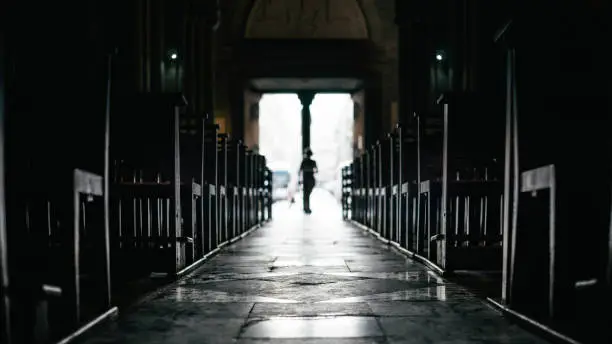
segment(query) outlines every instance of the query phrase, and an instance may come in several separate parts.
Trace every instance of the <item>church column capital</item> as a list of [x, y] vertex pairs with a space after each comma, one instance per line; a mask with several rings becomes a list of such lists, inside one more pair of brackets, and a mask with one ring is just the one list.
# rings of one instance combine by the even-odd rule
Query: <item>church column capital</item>
[[309, 107], [311, 104], [315, 96], [316, 92], [312, 91], [301, 91], [297, 93], [302, 105], [305, 107]]

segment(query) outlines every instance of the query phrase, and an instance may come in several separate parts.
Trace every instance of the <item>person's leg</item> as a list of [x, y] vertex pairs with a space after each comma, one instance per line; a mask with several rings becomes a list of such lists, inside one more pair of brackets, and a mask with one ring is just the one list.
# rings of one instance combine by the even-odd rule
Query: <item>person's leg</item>
[[305, 193], [304, 191], [305, 197], [305, 207], [304, 207], [307, 212], [310, 212], [310, 196], [312, 191], [312, 187], [308, 187], [309, 188], [305, 189]]
[[304, 197], [305, 195], [304, 203], [304, 207], [305, 211], [309, 212], [311, 211], [310, 206], [310, 197], [314, 187], [314, 183], [308, 183], [304, 185]]
[[303, 186], [303, 209], [305, 212], [308, 211], [309, 207], [309, 189], [307, 185], [305, 183]]

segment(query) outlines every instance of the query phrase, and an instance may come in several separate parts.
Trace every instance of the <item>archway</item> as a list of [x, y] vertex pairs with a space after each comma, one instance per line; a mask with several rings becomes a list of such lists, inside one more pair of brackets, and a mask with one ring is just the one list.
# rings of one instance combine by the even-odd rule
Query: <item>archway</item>
[[256, 0], [248, 17], [245, 29], [245, 38], [266, 39], [368, 39], [369, 35], [367, 22], [357, 0], [311, 0], [307, 1], [299, 0]]

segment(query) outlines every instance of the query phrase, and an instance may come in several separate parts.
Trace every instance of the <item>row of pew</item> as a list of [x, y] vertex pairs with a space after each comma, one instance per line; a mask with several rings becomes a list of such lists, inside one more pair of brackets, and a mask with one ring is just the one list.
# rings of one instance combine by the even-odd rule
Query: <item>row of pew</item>
[[[115, 245], [110, 249], [116, 261], [128, 264], [117, 270], [119, 280], [137, 276], [164, 276], [175, 275], [207, 255], [270, 218], [270, 174], [264, 157], [249, 150], [240, 142], [230, 140], [227, 134], [219, 133], [219, 127], [203, 118], [183, 116], [180, 109], [186, 104], [183, 98], [170, 95], [148, 95], [129, 101], [135, 107], [127, 107], [113, 132], [116, 151], [113, 155], [114, 171], [111, 189], [112, 241]], [[149, 123], [143, 133], [143, 123]], [[149, 106], [148, 111], [141, 111]]]
[[18, 240], [28, 243], [28, 251], [16, 252], [15, 276], [24, 276], [13, 280], [12, 286], [18, 292], [10, 297], [16, 307], [10, 320], [12, 328], [29, 329], [16, 342], [40, 343], [55, 342], [67, 339], [78, 329], [115, 313], [118, 299], [137, 296], [131, 294], [134, 285], [162, 283], [161, 276], [168, 280], [184, 275], [225, 245], [238, 239], [271, 219], [271, 172], [266, 166], [266, 159], [220, 131], [219, 127], [204, 117], [189, 116], [185, 112], [186, 99], [180, 94], [142, 94], [114, 100], [114, 109], [107, 124], [107, 178], [84, 169], [68, 171], [44, 189], [34, 185], [21, 195], [19, 204], [11, 203], [11, 210], [19, 214], [19, 225], [11, 227], [23, 237]]
[[[398, 125], [384, 138], [355, 157], [352, 163], [342, 169], [342, 205], [343, 217], [440, 273], [472, 287], [505, 313], [547, 335], [552, 341], [599, 343], [604, 336], [609, 338], [611, 274], [612, 268], [610, 194], [609, 162], [593, 154], [594, 148], [609, 149], [609, 135], [602, 129], [608, 121], [598, 102], [588, 103], [595, 110], [585, 111], [579, 97], [569, 98], [550, 111], [539, 111], [549, 105], [532, 93], [533, 106], [523, 106], [520, 119], [517, 109], [516, 63], [510, 50], [507, 70], [508, 83], [506, 102], [482, 95], [459, 93], [441, 96], [437, 101], [442, 117], [417, 116], [407, 125]], [[568, 112], [563, 106], [583, 115], [570, 119], [557, 114]], [[584, 178], [597, 187], [585, 187]], [[569, 134], [580, 133], [579, 140]], [[506, 115], [500, 105], [506, 103]]]
[[[343, 169], [343, 216], [372, 230], [383, 239], [413, 254], [441, 272], [448, 273], [461, 270], [494, 271], [502, 269], [502, 221], [503, 187], [497, 164], [503, 151], [503, 126], [488, 119], [469, 95], [439, 98], [444, 115], [442, 128], [438, 131], [428, 132], [422, 128], [421, 120], [417, 118], [412, 128], [405, 128], [399, 125], [383, 139], [354, 159], [353, 163]], [[489, 132], [477, 134], [473, 128], [489, 122]], [[478, 142], [488, 142], [484, 148]]]

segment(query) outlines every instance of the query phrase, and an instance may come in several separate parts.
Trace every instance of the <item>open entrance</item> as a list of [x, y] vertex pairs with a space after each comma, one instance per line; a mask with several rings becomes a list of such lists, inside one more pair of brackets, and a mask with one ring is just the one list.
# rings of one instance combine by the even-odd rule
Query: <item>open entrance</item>
[[[278, 209], [279, 204], [292, 205], [289, 200], [294, 199], [296, 208], [302, 208], [302, 189], [299, 176], [300, 164], [303, 158], [302, 143], [302, 134], [303, 106], [297, 94], [268, 93], [263, 95], [259, 103], [259, 152], [266, 157], [269, 167], [273, 173], [273, 197]], [[339, 202], [341, 198], [341, 168], [350, 162], [353, 156], [353, 103], [350, 93], [318, 93], [314, 98], [310, 106], [310, 141], [314, 159], [317, 164], [316, 185], [312, 195], [312, 209], [316, 212], [319, 207], [317, 203], [317, 199], [325, 199], [322, 204], [332, 200]]]
[[301, 123], [301, 102], [296, 94], [264, 94], [259, 103], [259, 145], [260, 153], [266, 157], [268, 166], [273, 173], [273, 198], [275, 202], [289, 199], [289, 194], [296, 181], [297, 172], [301, 161], [301, 146], [302, 142]]
[[341, 168], [350, 163], [353, 157], [353, 146], [352, 148], [354, 123], [353, 116], [353, 103], [350, 94], [340, 93], [321, 93], [316, 95], [311, 106], [311, 148], [313, 152], [313, 157], [317, 162], [319, 169], [318, 178], [318, 187], [332, 194], [339, 202], [341, 197]]

